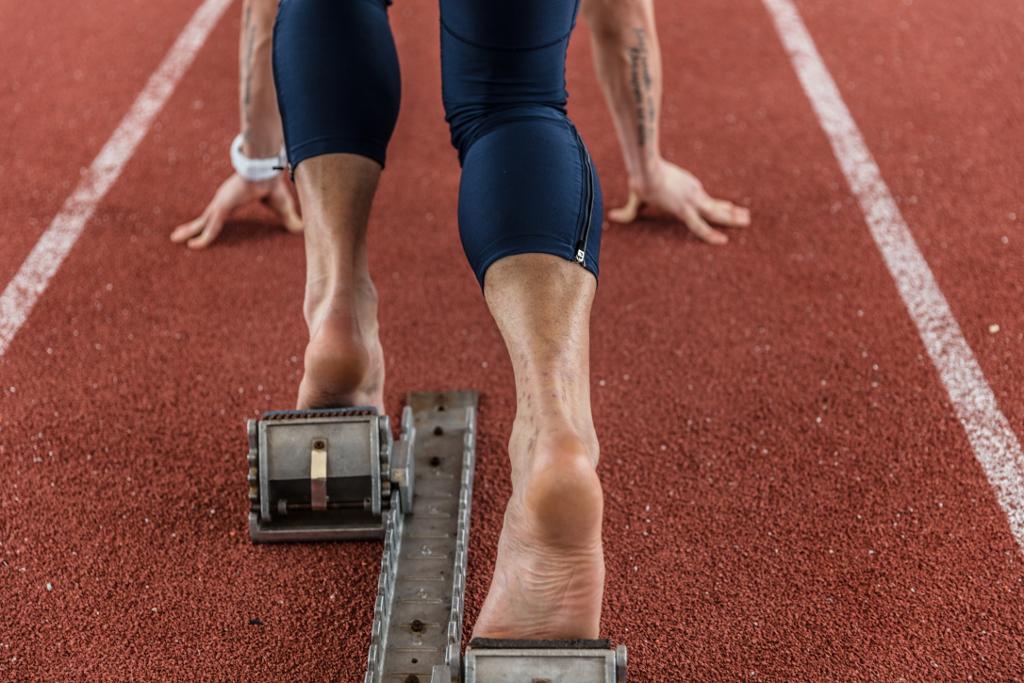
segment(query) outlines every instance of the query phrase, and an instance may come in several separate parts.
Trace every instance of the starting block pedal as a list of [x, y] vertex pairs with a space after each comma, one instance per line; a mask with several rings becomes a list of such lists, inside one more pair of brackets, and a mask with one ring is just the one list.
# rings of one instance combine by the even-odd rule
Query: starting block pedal
[[626, 683], [626, 646], [612, 648], [606, 640], [542, 641], [474, 639], [463, 655], [461, 650], [466, 570], [475, 457], [477, 393], [472, 391], [416, 392], [408, 396], [398, 439], [393, 438], [388, 418], [367, 407], [318, 410], [272, 411], [248, 422], [249, 530], [253, 542], [340, 540], [382, 538], [384, 544], [364, 683]]
[[627, 650], [624, 644], [612, 649], [609, 640], [568, 640], [564, 641], [487, 639], [477, 638], [471, 641], [463, 658], [463, 675], [461, 683], [584, 683], [627, 683]]
[[254, 542], [341, 540], [383, 538], [385, 531], [384, 515], [391, 506], [392, 492], [397, 491], [404, 509], [411, 509], [414, 475], [411, 453], [415, 435], [411, 411], [407, 408], [403, 413], [401, 434], [397, 441], [393, 440], [388, 417], [379, 415], [375, 408], [356, 408], [272, 411], [248, 422], [249, 463], [250, 535]]

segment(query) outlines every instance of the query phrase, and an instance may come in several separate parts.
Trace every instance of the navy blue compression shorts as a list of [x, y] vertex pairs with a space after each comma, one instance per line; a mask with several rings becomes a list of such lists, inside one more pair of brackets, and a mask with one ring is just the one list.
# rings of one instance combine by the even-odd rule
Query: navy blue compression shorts
[[[462, 246], [481, 286], [488, 267], [500, 258], [516, 254], [547, 253], [575, 261], [597, 276], [603, 212], [599, 179], [586, 147], [566, 113], [565, 60], [578, 9], [578, 0], [440, 0], [443, 100], [452, 140], [462, 166], [458, 213]], [[384, 165], [387, 146], [399, 112], [400, 86], [398, 62], [388, 21], [386, 0], [281, 0], [274, 37], [274, 73], [290, 165], [295, 169], [307, 158], [330, 153], [358, 153]]]

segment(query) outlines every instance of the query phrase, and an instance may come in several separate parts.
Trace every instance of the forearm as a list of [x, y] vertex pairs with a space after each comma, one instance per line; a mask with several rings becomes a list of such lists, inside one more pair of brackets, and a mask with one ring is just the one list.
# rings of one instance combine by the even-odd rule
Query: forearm
[[646, 185], [661, 159], [659, 148], [659, 124], [662, 90], [662, 70], [660, 50], [654, 17], [653, 0], [585, 0], [583, 7], [591, 33], [592, 49], [597, 74], [612, 116], [632, 187], [642, 188]]
[[267, 158], [275, 156], [280, 152], [282, 141], [282, 129], [273, 79], [272, 58], [272, 41], [273, 27], [277, 10], [277, 0], [244, 0], [239, 52], [240, 68], [240, 108], [241, 130], [243, 137], [243, 153], [249, 158]]

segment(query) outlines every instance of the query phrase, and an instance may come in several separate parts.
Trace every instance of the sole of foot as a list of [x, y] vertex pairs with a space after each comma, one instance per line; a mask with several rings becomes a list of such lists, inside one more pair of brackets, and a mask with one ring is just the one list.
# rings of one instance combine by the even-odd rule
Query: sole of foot
[[539, 441], [528, 469], [514, 491], [506, 510], [492, 582], [474, 630], [474, 637], [525, 639], [566, 639], [597, 638], [599, 631], [604, 578], [601, 526], [603, 500], [600, 483], [591, 457], [582, 440], [565, 435]]

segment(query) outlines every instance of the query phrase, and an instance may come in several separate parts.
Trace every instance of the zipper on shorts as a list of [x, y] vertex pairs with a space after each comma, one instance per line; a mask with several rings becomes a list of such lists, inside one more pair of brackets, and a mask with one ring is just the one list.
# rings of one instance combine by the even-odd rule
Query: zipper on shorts
[[575, 246], [575, 259], [578, 264], [585, 265], [587, 245], [592, 222], [595, 198], [594, 175], [593, 166], [588, 152], [575, 126], [572, 126], [573, 131], [577, 144], [585, 175], [584, 199], [585, 207], [582, 226], [578, 232], [579, 236]]

